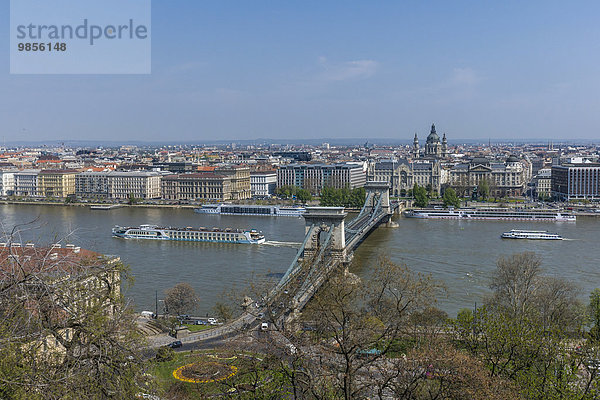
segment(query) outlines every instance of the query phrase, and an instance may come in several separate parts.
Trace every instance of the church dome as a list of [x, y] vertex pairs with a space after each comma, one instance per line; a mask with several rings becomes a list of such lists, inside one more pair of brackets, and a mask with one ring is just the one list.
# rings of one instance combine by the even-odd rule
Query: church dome
[[427, 143], [439, 143], [440, 139], [436, 132], [435, 126], [436, 125], [432, 124], [431, 131], [427, 138]]
[[519, 159], [514, 155], [510, 155], [506, 160], [507, 163], [512, 163], [519, 162]]

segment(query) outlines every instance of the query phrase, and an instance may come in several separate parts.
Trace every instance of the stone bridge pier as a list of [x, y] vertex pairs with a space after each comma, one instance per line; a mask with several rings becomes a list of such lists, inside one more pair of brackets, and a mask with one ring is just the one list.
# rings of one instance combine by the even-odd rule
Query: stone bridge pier
[[307, 259], [313, 257], [318, 254], [324, 244], [324, 241], [327, 234], [331, 234], [331, 238], [329, 242], [329, 252], [333, 258], [344, 261], [346, 257], [345, 228], [344, 220], [347, 215], [343, 207], [307, 207], [306, 211], [303, 215], [305, 222], [305, 234], [310, 236], [304, 247], [304, 258]]
[[[391, 220], [391, 216], [393, 212], [390, 202], [389, 191], [390, 187], [388, 182], [384, 181], [370, 181], [365, 184], [366, 195], [367, 201], [367, 208], [374, 209], [377, 205], [381, 197], [381, 208], [389, 217], [382, 222], [388, 222]], [[372, 194], [372, 196], [368, 195]]]
[[[364, 186], [367, 194], [372, 193], [383, 196], [382, 207], [386, 208], [390, 208], [390, 199], [389, 194], [390, 186], [387, 181], [368, 181]], [[372, 207], [376, 206], [376, 204], [371, 204]]]

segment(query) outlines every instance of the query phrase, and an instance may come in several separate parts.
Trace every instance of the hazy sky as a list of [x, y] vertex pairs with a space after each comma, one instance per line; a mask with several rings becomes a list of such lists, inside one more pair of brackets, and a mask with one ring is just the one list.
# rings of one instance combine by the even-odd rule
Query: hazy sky
[[416, 131], [424, 139], [432, 122], [450, 138], [486, 138], [600, 139], [600, 1], [418, 1], [256, 1], [154, 0], [152, 6], [152, 75], [58, 75], [21, 76], [9, 74], [9, 1], [0, 1], [0, 40], [2, 71], [0, 75], [0, 132], [8, 140], [100, 139], [121, 140], [201, 141], [205, 139], [304, 138], [393, 138], [410, 140]]

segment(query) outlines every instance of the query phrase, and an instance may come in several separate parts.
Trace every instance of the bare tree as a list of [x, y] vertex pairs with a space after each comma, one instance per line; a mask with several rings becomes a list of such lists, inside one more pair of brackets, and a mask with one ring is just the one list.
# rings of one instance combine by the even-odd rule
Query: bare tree
[[540, 277], [541, 267], [541, 258], [533, 252], [525, 252], [511, 255], [507, 257], [503, 256], [498, 259], [497, 264], [497, 268], [493, 275], [492, 282], [489, 287], [493, 292], [493, 296], [489, 302], [492, 305], [507, 310], [513, 315], [523, 314], [531, 304], [538, 288], [538, 284]]
[[[410, 314], [423, 310], [435, 302], [436, 292], [439, 288], [429, 276], [414, 273], [406, 267], [395, 264], [385, 257], [381, 257], [374, 269], [373, 275], [367, 283], [359, 282], [350, 279], [342, 272], [332, 277], [309, 304], [303, 315], [303, 321], [316, 327], [315, 341], [312, 345], [313, 353], [310, 363], [316, 365], [312, 379], [318, 386], [323, 387], [323, 382], [329, 382], [332, 391], [345, 400], [366, 397], [371, 391], [377, 375], [372, 373], [374, 368], [389, 354], [393, 352], [397, 341], [410, 331]], [[322, 398], [316, 390], [313, 394], [318, 398]]]
[[197, 307], [199, 300], [193, 287], [187, 283], [178, 283], [172, 288], [165, 290], [165, 304], [169, 313], [176, 315], [180, 315], [189, 312], [193, 312]]
[[6, 244], [0, 248], [0, 361], [0, 397], [4, 399], [58, 399], [86, 397], [92, 399], [132, 398], [140, 391], [139, 380], [142, 375], [142, 362], [138, 351], [142, 342], [137, 333], [132, 312], [124, 303], [120, 290], [121, 282], [127, 278], [127, 268], [116, 258], [106, 258], [97, 253], [74, 247], [64, 248], [53, 245], [49, 247], [21, 246], [13, 242], [14, 233], [6, 238]]

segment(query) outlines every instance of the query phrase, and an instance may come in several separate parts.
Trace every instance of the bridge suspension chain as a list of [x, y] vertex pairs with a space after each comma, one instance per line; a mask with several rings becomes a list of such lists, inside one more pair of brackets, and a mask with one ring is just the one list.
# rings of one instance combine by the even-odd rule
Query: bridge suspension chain
[[301, 287], [295, 297], [300, 293], [304, 292], [311, 281], [313, 273], [319, 268], [316, 268], [321, 262], [325, 253], [330, 253], [329, 244], [333, 235], [332, 234], [334, 226], [332, 225], [324, 242], [320, 249], [318, 254], [311, 263], [309, 271]]
[[290, 278], [301, 268], [301, 264], [298, 263], [299, 258], [303, 255], [305, 247], [311, 235], [312, 230], [316, 226], [313, 224], [310, 228], [309, 232], [306, 236], [295, 257], [290, 266], [275, 288], [273, 289], [272, 293], [277, 293], [282, 287], [286, 285]]
[[351, 226], [363, 216], [366, 211], [371, 200], [374, 195], [374, 193], [368, 193], [362, 208], [358, 215], [346, 225]]

